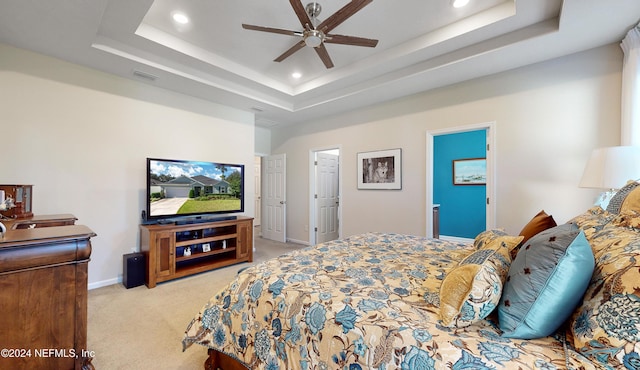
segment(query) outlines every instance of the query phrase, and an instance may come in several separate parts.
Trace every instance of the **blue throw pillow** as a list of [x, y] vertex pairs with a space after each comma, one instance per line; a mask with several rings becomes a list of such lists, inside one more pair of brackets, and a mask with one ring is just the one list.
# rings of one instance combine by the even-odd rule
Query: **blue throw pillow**
[[499, 325], [504, 337], [512, 338], [529, 339], [548, 336], [561, 326], [581, 301], [590, 281], [594, 267], [594, 259], [592, 250], [583, 232], [573, 224], [564, 224], [544, 231], [531, 238], [522, 246], [510, 268], [498, 308]]

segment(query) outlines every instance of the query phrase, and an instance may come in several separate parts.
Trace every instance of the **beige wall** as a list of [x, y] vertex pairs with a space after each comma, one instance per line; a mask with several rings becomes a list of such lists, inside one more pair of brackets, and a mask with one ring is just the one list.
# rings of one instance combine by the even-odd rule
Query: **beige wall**
[[255, 129], [255, 153], [259, 155], [268, 155], [271, 151], [271, 134], [270, 130], [265, 128], [256, 126]]
[[[308, 241], [308, 164], [310, 149], [341, 146], [343, 168], [343, 231], [345, 236], [366, 231], [391, 231], [418, 234], [425, 233], [426, 131], [496, 121], [497, 144], [497, 225], [515, 233], [542, 207], [562, 223], [590, 205], [597, 192], [576, 187], [591, 149], [619, 143], [621, 52], [617, 44], [410, 97], [395, 102], [352, 112], [299, 127], [273, 131], [270, 145], [253, 126], [253, 115], [0, 44], [0, 139], [3, 154], [0, 158], [0, 183], [34, 184], [34, 210], [37, 214], [72, 213], [99, 235], [94, 239], [89, 281], [94, 286], [116, 282], [122, 271], [122, 255], [138, 247], [139, 215], [144, 206], [145, 157], [157, 157], [238, 162], [252, 166], [255, 152], [287, 153], [288, 175], [288, 238]], [[401, 147], [403, 151], [403, 190], [388, 192], [356, 190], [356, 156], [357, 152]], [[253, 179], [249, 175], [245, 181], [247, 187], [246, 214], [253, 215]], [[225, 131], [225, 140], [215, 140]]]
[[[343, 177], [341, 203], [343, 210], [343, 236], [369, 231], [384, 231], [426, 235], [426, 191], [430, 191], [426, 178], [426, 131], [495, 121], [497, 206], [496, 225], [517, 234], [524, 224], [542, 208], [551, 213], [558, 222], [564, 222], [591, 206], [598, 192], [577, 187], [586, 161], [592, 149], [600, 146], [619, 145], [620, 129], [620, 103], [622, 51], [615, 44], [413, 96], [390, 103], [341, 115], [302, 126], [274, 130], [272, 134], [272, 154], [287, 153], [287, 238], [306, 242], [309, 238], [305, 226], [309, 224], [309, 174], [308, 153], [312, 148], [341, 146]], [[401, 191], [359, 191], [356, 187], [356, 156], [358, 152], [402, 147], [403, 187]]]
[[34, 184], [33, 209], [36, 214], [72, 213], [98, 234], [93, 241], [92, 260], [89, 265], [89, 287], [115, 283], [122, 272], [122, 256], [138, 246], [140, 214], [144, 208], [146, 157], [224, 161], [230, 163], [244, 163], [247, 167], [245, 213], [252, 216], [254, 212], [253, 193], [254, 133], [253, 114], [243, 112], [81, 67], [58, 60], [0, 44], [0, 149], [0, 183]]

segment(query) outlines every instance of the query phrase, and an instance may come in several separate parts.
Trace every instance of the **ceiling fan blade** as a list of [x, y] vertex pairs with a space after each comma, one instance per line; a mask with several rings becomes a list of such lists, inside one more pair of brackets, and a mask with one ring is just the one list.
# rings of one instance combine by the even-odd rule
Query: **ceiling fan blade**
[[342, 23], [354, 14], [373, 1], [374, 0], [353, 0], [347, 4], [328, 18], [321, 23], [316, 29], [320, 30], [326, 34]]
[[324, 44], [322, 44], [319, 46], [314, 48], [316, 51], [318, 55], [324, 64], [327, 69], [331, 68], [334, 66], [332, 61]]
[[328, 34], [326, 39], [324, 41], [325, 43], [340, 44], [357, 46], [368, 47], [377, 47], [378, 40], [359, 37], [332, 34]]
[[280, 62], [282, 61], [296, 52], [301, 49], [305, 47], [306, 44], [305, 44], [304, 40], [302, 40], [296, 44], [281, 55], [274, 59], [275, 62]]
[[287, 35], [292, 36], [303, 36], [302, 32], [288, 30], [268, 27], [259, 26], [246, 24], [242, 24], [243, 29], [258, 31], [274, 33]]
[[311, 21], [306, 11], [304, 6], [302, 4], [301, 0], [290, 0], [290, 3], [300, 22], [303, 28], [305, 29], [308, 27], [305, 25], [309, 25], [309, 28], [313, 26]]

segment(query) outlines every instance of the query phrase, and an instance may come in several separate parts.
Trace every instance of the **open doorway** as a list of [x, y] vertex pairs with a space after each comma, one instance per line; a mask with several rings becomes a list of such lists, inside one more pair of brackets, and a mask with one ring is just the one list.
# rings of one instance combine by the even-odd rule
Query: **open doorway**
[[[451, 174], [447, 175], [445, 179], [441, 178], [442, 174], [435, 171], [438, 154], [435, 150], [434, 140], [436, 137], [453, 136], [460, 134], [475, 132], [483, 136], [480, 150], [481, 154], [472, 157], [486, 157], [486, 179], [482, 195], [479, 201], [482, 207], [484, 222], [479, 226], [481, 230], [495, 228], [495, 123], [480, 124], [432, 131], [427, 132], [427, 150], [426, 154], [427, 172], [427, 223], [426, 227], [428, 236], [434, 236], [434, 229], [440, 225], [434, 225], [434, 207], [438, 209], [437, 214], [442, 224], [443, 208], [449, 205], [437, 204], [436, 198], [441, 198], [439, 194], [437, 197], [434, 193], [437, 181], [456, 182]], [[440, 230], [441, 238], [454, 240], [458, 239], [463, 240], [473, 239], [469, 236], [447, 235]], [[464, 218], [460, 218], [461, 212], [453, 214], [457, 223], [464, 222]], [[448, 160], [446, 165], [452, 170], [452, 161]]]
[[341, 191], [341, 160], [339, 147], [330, 147], [332, 148], [318, 149], [310, 151], [310, 182], [310, 193], [309, 238], [310, 245], [313, 245], [335, 239], [339, 239], [342, 233], [340, 197]]

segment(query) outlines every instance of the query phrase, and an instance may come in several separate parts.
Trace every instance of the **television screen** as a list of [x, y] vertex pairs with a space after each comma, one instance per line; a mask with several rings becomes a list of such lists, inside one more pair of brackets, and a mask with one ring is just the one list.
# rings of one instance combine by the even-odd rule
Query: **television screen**
[[198, 215], [235, 213], [244, 211], [244, 165], [210, 162], [147, 158], [147, 218], [154, 219]]

